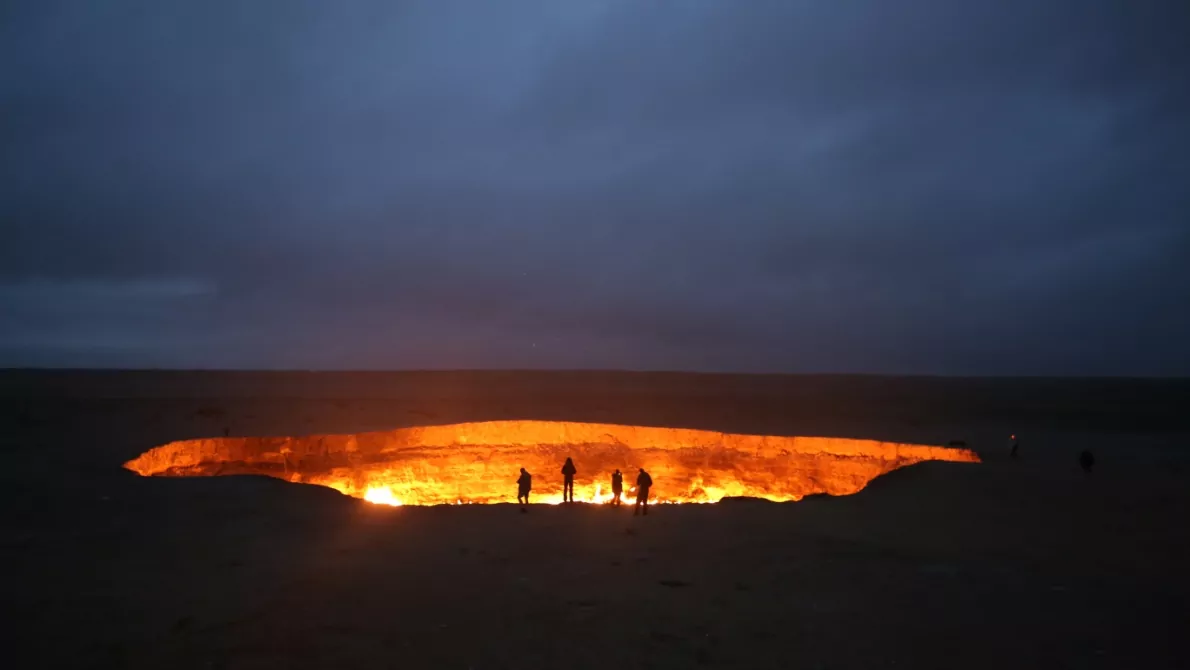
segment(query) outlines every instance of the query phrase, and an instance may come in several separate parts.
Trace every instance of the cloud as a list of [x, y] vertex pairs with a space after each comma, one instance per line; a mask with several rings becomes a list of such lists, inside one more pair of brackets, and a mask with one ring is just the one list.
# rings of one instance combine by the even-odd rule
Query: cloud
[[[501, 3], [211, 3], [182, 9], [118, 1], [92, 7], [49, 2], [11, 10], [0, 38], [0, 106], [9, 111], [0, 166], [0, 214], [9, 244], [0, 245], [0, 284], [22, 287], [36, 277], [68, 287], [194, 281], [219, 290], [190, 298], [183, 322], [170, 302], [109, 294], [100, 305], [140, 305], [142, 336], [121, 361], [183, 366], [312, 367], [617, 367], [776, 371], [1077, 374], [1188, 374], [1190, 326], [1178, 305], [1190, 302], [1186, 225], [1190, 98], [1179, 78], [1190, 59], [1181, 28], [1190, 25], [1184, 3], [872, 2], [524, 2]], [[71, 361], [87, 362], [86, 333], [103, 331], [78, 300], [60, 293], [40, 298], [42, 316], [0, 327], [0, 334], [71, 332]], [[29, 361], [32, 349], [9, 346], [0, 363]]]

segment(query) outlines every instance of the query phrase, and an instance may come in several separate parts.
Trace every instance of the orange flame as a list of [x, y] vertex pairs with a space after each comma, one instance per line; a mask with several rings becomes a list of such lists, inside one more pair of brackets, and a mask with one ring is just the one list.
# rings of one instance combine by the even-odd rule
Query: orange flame
[[649, 471], [655, 483], [649, 499], [658, 503], [706, 503], [729, 497], [751, 497], [790, 502], [812, 494], [848, 495], [863, 489], [871, 479], [900, 467], [927, 460], [979, 462], [978, 456], [966, 449], [836, 438], [760, 436], [684, 429], [543, 421], [501, 421], [415, 428], [349, 435], [318, 435], [294, 438], [227, 438], [180, 441], [154, 448], [124, 466], [144, 476], [207, 476], [221, 474], [263, 474], [297, 482], [322, 485], [380, 505], [418, 505], [514, 502], [518, 469], [523, 467], [533, 474], [532, 503], [562, 503], [561, 464], [569, 455], [579, 469], [575, 481], [575, 500], [602, 505], [611, 501], [610, 476], [616, 467], [624, 472], [624, 503], [635, 501], [633, 483], [638, 467]]
[[396, 498], [390, 488], [383, 486], [374, 486], [368, 488], [362, 497], [369, 502], [376, 504], [381, 504], [393, 506], [400, 506], [403, 504], [400, 500]]

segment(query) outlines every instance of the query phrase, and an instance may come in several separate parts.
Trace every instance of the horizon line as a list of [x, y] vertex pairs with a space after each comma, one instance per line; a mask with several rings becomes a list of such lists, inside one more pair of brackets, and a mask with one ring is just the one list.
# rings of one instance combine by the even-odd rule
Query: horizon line
[[373, 374], [378, 375], [427, 374], [582, 374], [669, 375], [736, 377], [851, 377], [884, 378], [961, 379], [1032, 379], [1097, 380], [1142, 380], [1165, 381], [1190, 380], [1190, 376], [1183, 375], [1103, 374], [1078, 375], [1046, 374], [969, 374], [894, 372], [775, 372], [613, 368], [407, 368], [403, 369], [331, 368], [234, 368], [212, 367], [207, 368], [131, 367], [86, 367], [0, 366], [0, 373], [24, 372], [45, 373], [180, 373], [203, 374]]

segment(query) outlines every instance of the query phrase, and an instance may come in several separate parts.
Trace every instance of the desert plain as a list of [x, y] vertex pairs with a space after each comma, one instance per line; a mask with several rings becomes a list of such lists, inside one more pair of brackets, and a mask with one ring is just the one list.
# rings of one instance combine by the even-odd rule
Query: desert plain
[[[361, 372], [0, 371], [0, 440], [3, 446], [5, 636], [17, 667], [148, 668], [1190, 668], [1190, 381], [1180, 380], [723, 375], [608, 372]], [[736, 498], [713, 505], [662, 505], [643, 518], [604, 505], [538, 506], [520, 514], [511, 472], [508, 504], [386, 507], [318, 487], [256, 476], [178, 478], [137, 476], [121, 464], [156, 446], [193, 437], [341, 434], [463, 422], [525, 419], [687, 428], [764, 435], [841, 437], [940, 445], [961, 442], [981, 455], [981, 464], [926, 462], [885, 474], [851, 496], [814, 496], [786, 504]], [[1077, 465], [1084, 448], [1096, 455], [1090, 475]], [[1020, 437], [1020, 456], [1008, 458], [1010, 434]]]

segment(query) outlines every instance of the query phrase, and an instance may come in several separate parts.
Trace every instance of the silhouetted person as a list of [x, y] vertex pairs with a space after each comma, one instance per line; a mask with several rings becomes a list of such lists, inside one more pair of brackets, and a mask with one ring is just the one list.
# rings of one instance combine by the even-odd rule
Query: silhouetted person
[[643, 514], [647, 516], [649, 490], [653, 483], [651, 478], [648, 473], [641, 468], [637, 478], [637, 491], [636, 500], [634, 508], [634, 515], [640, 513], [643, 507]]
[[573, 503], [574, 489], [574, 477], [576, 473], [576, 469], [572, 459], [568, 456], [561, 471], [564, 476], [564, 502], [569, 502]]
[[614, 496], [612, 501], [612, 505], [617, 506], [621, 506], [621, 498], [623, 490], [623, 476], [620, 470], [616, 469], [612, 475], [612, 489]]
[[1086, 474], [1091, 474], [1095, 461], [1093, 454], [1090, 450], [1083, 450], [1080, 455], [1079, 460], [1079, 464]]
[[1011, 436], [1012, 442], [1010, 453], [1010, 457], [1014, 459], [1018, 457], [1019, 443], [1018, 438], [1014, 435]]
[[529, 503], [529, 497], [531, 489], [531, 474], [527, 472], [524, 468], [520, 468], [520, 476], [517, 481], [518, 487], [518, 504], [520, 502], [522, 511], [526, 511], [526, 507]]
[[280, 448], [280, 452], [283, 458], [285, 474], [288, 476], [293, 467], [292, 458], [292, 450], [287, 443]]

